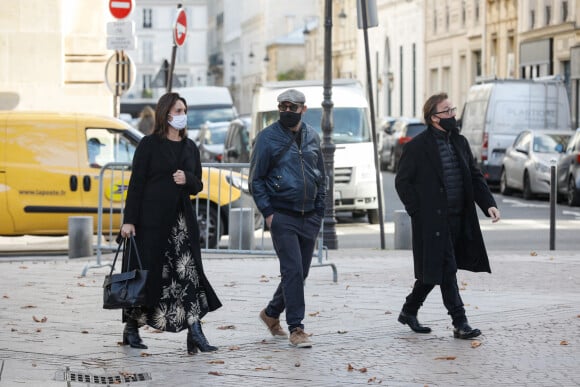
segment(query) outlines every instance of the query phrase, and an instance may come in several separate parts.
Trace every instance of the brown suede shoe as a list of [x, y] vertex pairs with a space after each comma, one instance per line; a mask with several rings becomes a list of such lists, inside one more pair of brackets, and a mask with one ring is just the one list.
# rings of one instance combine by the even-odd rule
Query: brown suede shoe
[[276, 337], [288, 337], [287, 333], [282, 329], [280, 324], [280, 320], [276, 318], [270, 317], [266, 314], [265, 309], [260, 312], [259, 316], [261, 320], [267, 327], [272, 335]]
[[312, 347], [312, 343], [309, 338], [307, 334], [300, 328], [297, 328], [291, 332], [289, 340], [290, 341], [290, 345], [300, 348], [310, 348]]

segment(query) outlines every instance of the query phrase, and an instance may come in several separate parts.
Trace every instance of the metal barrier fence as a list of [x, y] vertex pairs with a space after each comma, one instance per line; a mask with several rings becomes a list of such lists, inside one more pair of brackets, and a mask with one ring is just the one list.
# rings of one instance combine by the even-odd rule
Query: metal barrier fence
[[[203, 163], [203, 177], [204, 188], [192, 201], [197, 216], [200, 234], [200, 241], [202, 253], [234, 254], [276, 256], [263, 218], [257, 209], [249, 192], [247, 179], [249, 168], [249, 163]], [[102, 263], [102, 252], [112, 252], [117, 249], [116, 236], [123, 222], [123, 212], [129, 180], [130, 163], [108, 163], [101, 168], [99, 175], [99, 197], [97, 217], [97, 230], [96, 263], [86, 265], [81, 275], [85, 276], [88, 269], [112, 265], [108, 262]], [[333, 271], [333, 281], [337, 283], [337, 271], [335, 265], [328, 262], [328, 251], [323, 245], [323, 233], [321, 227], [314, 256], [318, 258], [312, 267], [330, 266]], [[255, 241], [255, 233], [259, 234], [257, 245]], [[227, 238], [227, 247], [224, 245]], [[104, 203], [107, 198], [109, 203]], [[108, 242], [103, 245], [103, 240]]]

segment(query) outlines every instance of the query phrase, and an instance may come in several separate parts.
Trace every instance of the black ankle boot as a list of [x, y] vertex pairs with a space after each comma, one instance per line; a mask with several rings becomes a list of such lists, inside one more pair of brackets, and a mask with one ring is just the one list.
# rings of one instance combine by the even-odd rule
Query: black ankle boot
[[129, 345], [133, 348], [146, 349], [149, 348], [143, 343], [139, 333], [137, 321], [129, 318], [126, 323], [123, 333], [123, 345]]
[[202, 352], [208, 352], [217, 351], [218, 348], [209, 344], [203, 332], [201, 326], [201, 322], [197, 321], [189, 327], [188, 331], [187, 340], [187, 345], [188, 353], [192, 354], [196, 353], [198, 349]]

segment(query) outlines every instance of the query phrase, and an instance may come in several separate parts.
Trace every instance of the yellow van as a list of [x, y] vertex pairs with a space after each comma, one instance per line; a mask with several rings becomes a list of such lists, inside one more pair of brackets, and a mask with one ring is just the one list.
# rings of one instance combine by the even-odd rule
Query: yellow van
[[[25, 235], [65, 235], [68, 231], [68, 216], [89, 215], [94, 216], [94, 229], [97, 230], [97, 214], [99, 202], [99, 178], [102, 166], [108, 163], [131, 163], [137, 145], [143, 135], [123, 121], [109, 117], [68, 113], [6, 111], [0, 113], [0, 236]], [[229, 209], [247, 204], [247, 195], [243, 194], [242, 187], [247, 185], [240, 174], [203, 168], [204, 190], [191, 199], [198, 213], [203, 247], [215, 248], [221, 235], [227, 234]], [[121, 221], [120, 214], [130, 172], [125, 172], [123, 180], [118, 180], [119, 173], [115, 173], [115, 181], [111, 182], [110, 174], [105, 169], [103, 175], [104, 182], [103, 209], [113, 208], [111, 221], [108, 210], [103, 213], [103, 233], [108, 233], [109, 224], [118, 229]]]

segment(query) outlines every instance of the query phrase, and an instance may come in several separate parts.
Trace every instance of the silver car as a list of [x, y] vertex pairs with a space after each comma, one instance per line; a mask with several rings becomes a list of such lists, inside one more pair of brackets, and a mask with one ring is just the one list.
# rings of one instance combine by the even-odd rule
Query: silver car
[[557, 163], [561, 156], [569, 139], [573, 133], [572, 131], [552, 130], [525, 130], [519, 133], [513, 143], [506, 151], [502, 164], [500, 182], [500, 190], [503, 195], [509, 195], [515, 190], [522, 191], [524, 199], [528, 200], [539, 194], [550, 194], [550, 168]]

